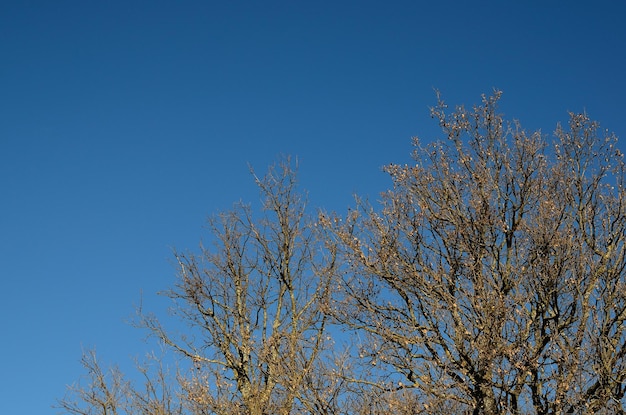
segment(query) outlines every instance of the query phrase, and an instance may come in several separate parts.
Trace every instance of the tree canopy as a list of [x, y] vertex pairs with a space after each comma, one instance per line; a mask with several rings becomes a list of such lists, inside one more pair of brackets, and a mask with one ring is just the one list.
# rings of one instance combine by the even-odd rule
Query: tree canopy
[[553, 136], [525, 131], [517, 120], [506, 120], [498, 111], [499, 91], [470, 109], [460, 106], [450, 109], [440, 97], [431, 112], [445, 136], [440, 140], [414, 140], [413, 164], [385, 166], [393, 184], [376, 205], [358, 198], [348, 213], [311, 212], [297, 184], [297, 166], [288, 157], [270, 168], [264, 177], [255, 177], [263, 201], [260, 213], [243, 204], [208, 219], [213, 245], [188, 253], [175, 252], [178, 282], [168, 293], [185, 328], [180, 335], [151, 315], [141, 316], [141, 324], [178, 357], [178, 367], [139, 368], [146, 378], [143, 386], [127, 381], [119, 371], [103, 369], [92, 352], [83, 357], [86, 379], [72, 387], [58, 405], [67, 414], [387, 414], [499, 414], [626, 413], [626, 216], [625, 165], [615, 137], [583, 114], [570, 113], [568, 125], [557, 125]]

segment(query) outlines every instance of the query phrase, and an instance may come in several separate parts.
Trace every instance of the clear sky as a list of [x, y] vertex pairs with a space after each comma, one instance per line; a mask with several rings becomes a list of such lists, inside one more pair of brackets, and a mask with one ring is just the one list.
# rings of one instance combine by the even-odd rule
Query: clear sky
[[96, 347], [104, 362], [117, 362], [124, 370], [147, 351], [143, 333], [126, 324], [143, 294], [144, 307], [158, 311], [168, 304], [154, 293], [169, 287], [174, 279], [171, 248], [194, 249], [202, 237], [205, 217], [239, 200], [256, 201], [258, 195], [248, 171], [248, 163], [261, 173], [281, 153], [299, 157], [301, 186], [309, 192], [310, 205], [343, 212], [356, 192], [374, 197], [390, 183], [380, 169], [383, 164], [409, 162], [411, 137], [440, 138], [427, 109], [435, 103], [434, 87], [440, 90], [450, 104], [475, 104], [495, 87], [504, 90], [501, 111], [529, 128], [551, 133], [557, 121], [566, 122], [568, 111], [584, 111], [626, 140], [626, 7], [622, 1], [528, 1], [524, 2], [412, 1], [24, 1], [3, 1], [0, 6], [0, 331], [0, 415], [59, 413], [50, 407], [79, 376], [81, 348]]

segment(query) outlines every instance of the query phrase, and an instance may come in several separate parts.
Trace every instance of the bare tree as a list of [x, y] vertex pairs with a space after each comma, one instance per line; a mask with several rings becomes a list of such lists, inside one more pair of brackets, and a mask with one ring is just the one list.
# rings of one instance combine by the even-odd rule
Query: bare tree
[[118, 415], [139, 414], [162, 415], [184, 415], [184, 411], [176, 378], [171, 375], [163, 361], [163, 356], [148, 355], [146, 360], [136, 365], [141, 381], [134, 383], [128, 380], [117, 367], [106, 369], [102, 367], [94, 350], [90, 350], [83, 353], [81, 362], [86, 374], [81, 381], [69, 387], [65, 397], [59, 400], [57, 407], [61, 409], [66, 413], [74, 415]]
[[499, 91], [471, 110], [459, 107], [450, 112], [442, 100], [432, 111], [446, 138], [423, 147], [415, 138], [414, 165], [387, 165], [395, 187], [383, 196], [379, 210], [362, 201], [346, 218], [322, 217], [342, 245], [343, 283], [332, 312], [341, 322], [361, 336], [359, 351], [362, 375], [355, 380], [377, 395], [379, 402], [397, 402], [415, 397], [412, 413], [436, 413], [447, 406], [455, 413], [500, 414], [624, 413], [626, 381], [626, 228], [626, 200], [624, 164], [614, 136], [604, 132], [584, 114], [571, 114], [568, 128], [557, 127], [553, 146], [539, 133], [527, 134], [517, 122], [507, 123], [497, 111]]
[[107, 376], [97, 363], [94, 354], [87, 355], [85, 367], [92, 382], [88, 385], [74, 388], [60, 403], [61, 408], [74, 415], [117, 414], [242, 414], [251, 415], [304, 413], [319, 414], [338, 414], [343, 403], [344, 380], [335, 374], [341, 370], [329, 352], [333, 341], [327, 328], [328, 316], [322, 311], [328, 307], [331, 280], [335, 274], [335, 254], [315, 222], [307, 215], [304, 196], [297, 192], [296, 173], [288, 157], [261, 178], [254, 176], [262, 197], [262, 209], [256, 214], [250, 206], [239, 204], [232, 210], [211, 217], [208, 222], [212, 246], [202, 248], [200, 253], [175, 253], [179, 274], [175, 287], [165, 294], [174, 300], [173, 312], [181, 322], [176, 331], [154, 315], [140, 313], [139, 326], [146, 328], [176, 356], [176, 373], [172, 375], [159, 359], [138, 367], [145, 381], [141, 388], [127, 382], [117, 370]]
[[167, 294], [177, 301], [176, 313], [188, 324], [188, 330], [177, 337], [164, 329], [156, 318], [146, 316], [144, 323], [160, 340], [181, 354], [191, 365], [190, 376], [180, 378], [182, 389], [192, 414], [286, 414], [298, 412], [321, 413], [337, 398], [334, 391], [315, 392], [314, 385], [320, 382], [321, 358], [328, 343], [327, 317], [321, 310], [327, 302], [334, 265], [334, 253], [322, 250], [324, 244], [314, 222], [309, 219], [305, 211], [305, 200], [296, 190], [296, 176], [288, 160], [270, 170], [265, 177], [256, 179], [263, 199], [262, 213], [256, 216], [249, 206], [239, 205], [232, 211], [217, 215], [209, 220], [209, 229], [214, 238], [214, 246], [202, 249], [201, 255], [176, 253], [180, 273], [177, 286]]
[[83, 354], [81, 363], [87, 374], [83, 381], [69, 387], [65, 397], [59, 401], [58, 407], [67, 413], [77, 415], [118, 415], [125, 414], [128, 407], [129, 385], [117, 368], [112, 368], [108, 370], [102, 368], [94, 351], [88, 351]]

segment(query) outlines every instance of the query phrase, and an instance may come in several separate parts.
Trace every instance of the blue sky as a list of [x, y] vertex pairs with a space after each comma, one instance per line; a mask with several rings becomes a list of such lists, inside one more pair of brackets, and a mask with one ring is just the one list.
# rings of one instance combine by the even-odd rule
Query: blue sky
[[57, 414], [51, 406], [79, 376], [81, 348], [96, 347], [102, 359], [129, 369], [133, 358], [148, 352], [144, 334], [126, 324], [143, 295], [144, 307], [161, 312], [168, 302], [154, 294], [174, 282], [171, 248], [193, 249], [205, 235], [202, 229], [206, 216], [239, 200], [256, 201], [258, 195], [248, 171], [248, 163], [261, 173], [282, 153], [299, 157], [301, 187], [309, 192], [310, 205], [341, 211], [351, 204], [353, 193], [375, 196], [390, 183], [380, 169], [384, 164], [409, 162], [412, 135], [427, 140], [440, 137], [427, 109], [435, 103], [434, 87], [440, 90], [450, 104], [473, 104], [495, 87], [504, 90], [501, 111], [530, 129], [552, 133], [557, 121], [566, 122], [568, 111], [584, 111], [621, 137], [626, 137], [626, 52], [626, 7], [622, 2], [308, 1], [183, 1], [21, 1], [0, 4], [0, 273], [1, 289], [0, 414]]

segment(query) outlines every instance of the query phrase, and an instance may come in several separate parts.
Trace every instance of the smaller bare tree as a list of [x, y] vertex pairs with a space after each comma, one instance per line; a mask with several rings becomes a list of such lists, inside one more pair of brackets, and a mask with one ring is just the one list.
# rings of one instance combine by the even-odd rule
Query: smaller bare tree
[[232, 210], [211, 217], [208, 222], [211, 239], [211, 247], [201, 247], [200, 254], [175, 252], [179, 272], [176, 286], [166, 294], [174, 300], [173, 314], [183, 323], [175, 330], [169, 329], [154, 315], [140, 313], [139, 325], [149, 330], [168, 350], [174, 350], [177, 372], [172, 377], [159, 359], [138, 368], [146, 380], [140, 389], [124, 379], [118, 371], [104, 372], [91, 352], [83, 360], [91, 381], [88, 385], [74, 387], [60, 403], [61, 408], [73, 415], [136, 414], [187, 414], [192, 415], [227, 414], [264, 415], [305, 413], [316, 414], [340, 414], [344, 403], [345, 378], [339, 375], [342, 362], [332, 357], [330, 347], [333, 343], [328, 326], [328, 315], [322, 311], [328, 308], [332, 278], [335, 274], [335, 253], [315, 222], [307, 215], [305, 199], [297, 190], [296, 173], [289, 159], [285, 159], [260, 178], [254, 176], [262, 196], [262, 210], [255, 214], [250, 206], [239, 204]]
[[117, 415], [140, 414], [163, 415], [181, 415], [185, 413], [179, 398], [179, 390], [175, 379], [166, 368], [161, 357], [157, 357], [153, 354], [148, 355], [146, 360], [135, 365], [140, 375], [136, 385], [128, 380], [117, 367], [103, 368], [94, 350], [83, 352], [81, 363], [86, 373], [84, 378], [79, 382], [69, 387], [65, 397], [59, 400], [57, 407], [72, 415]]
[[67, 413], [75, 415], [120, 415], [128, 413], [129, 401], [129, 384], [117, 368], [112, 368], [108, 370], [102, 368], [94, 351], [83, 352], [81, 363], [87, 373], [85, 379], [69, 387], [65, 397], [58, 402], [58, 407]]
[[146, 316], [142, 322], [161, 341], [175, 350], [190, 363], [189, 376], [179, 379], [192, 413], [240, 414], [287, 414], [296, 412], [323, 413], [338, 395], [332, 389], [339, 385], [323, 378], [319, 372], [325, 365], [320, 361], [328, 343], [327, 317], [321, 310], [328, 301], [331, 279], [335, 265], [333, 253], [323, 252], [324, 244], [314, 222], [307, 216], [304, 198], [296, 190], [296, 175], [288, 159], [257, 180], [263, 202], [261, 215], [256, 216], [248, 205], [237, 205], [234, 210], [211, 217], [208, 227], [214, 239], [212, 248], [203, 248], [200, 254], [175, 253], [180, 272], [177, 286], [167, 294], [177, 302], [175, 312], [188, 325], [188, 329], [177, 336], [167, 331], [155, 317]]

